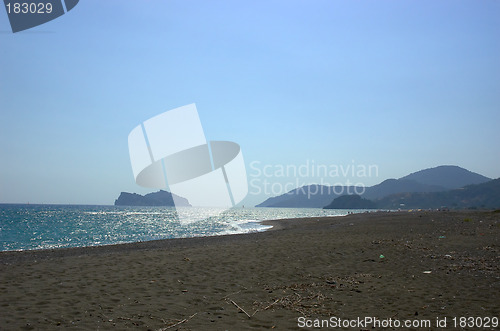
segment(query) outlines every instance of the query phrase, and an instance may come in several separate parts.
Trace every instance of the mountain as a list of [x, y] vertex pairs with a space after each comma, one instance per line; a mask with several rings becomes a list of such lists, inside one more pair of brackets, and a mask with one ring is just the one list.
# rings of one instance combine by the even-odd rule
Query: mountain
[[323, 185], [307, 185], [290, 191], [279, 196], [273, 197], [267, 199], [255, 207], [269, 207], [302, 208], [322, 208], [328, 204], [334, 199], [345, 194], [352, 194], [365, 189], [361, 187], [325, 186]]
[[438, 167], [422, 170], [408, 175], [399, 179], [388, 179], [376, 185], [369, 187], [309, 185], [292, 190], [279, 196], [269, 198], [255, 207], [279, 207], [302, 208], [321, 208], [329, 204], [336, 198], [343, 195], [356, 194], [361, 195], [364, 199], [378, 200], [390, 195], [401, 193], [416, 192], [436, 192], [463, 187], [467, 185], [484, 183], [492, 179], [456, 166], [440, 166]]
[[376, 203], [370, 200], [362, 198], [361, 196], [355, 194], [351, 195], [344, 195], [339, 197], [335, 199], [328, 205], [323, 208], [325, 209], [376, 209]]
[[382, 198], [388, 195], [403, 192], [424, 192], [446, 190], [442, 187], [432, 186], [418, 183], [412, 180], [406, 180], [388, 179], [381, 183], [371, 187], [351, 186], [337, 186], [309, 185], [298, 188], [276, 197], [271, 197], [255, 207], [310, 208], [322, 208], [328, 204], [334, 199], [344, 195], [359, 194], [365, 198], [374, 200]]
[[[135, 193], [121, 192], [120, 196], [116, 199], [114, 204], [117, 206], [176, 206], [191, 206], [187, 199], [176, 195], [166, 191], [160, 190], [160, 191], [144, 195], [137, 194]], [[173, 203], [175, 198], [175, 204]]]
[[389, 195], [404, 192], [427, 192], [442, 191], [447, 189], [443, 187], [435, 185], [424, 184], [414, 180], [408, 179], [387, 179], [381, 183], [367, 188], [362, 196], [365, 198], [374, 200], [382, 198]]
[[407, 209], [417, 209], [440, 208], [445, 206], [454, 209], [476, 208], [495, 209], [500, 208], [500, 178], [485, 183], [466, 186], [462, 188], [438, 192], [422, 192], [402, 193], [391, 195], [376, 201], [377, 207], [383, 209], [396, 209], [400, 208]]
[[412, 180], [422, 184], [440, 186], [446, 189], [455, 189], [474, 184], [479, 184], [491, 181], [491, 179], [457, 166], [444, 165], [446, 166], [440, 166], [419, 171], [400, 178], [400, 180]]

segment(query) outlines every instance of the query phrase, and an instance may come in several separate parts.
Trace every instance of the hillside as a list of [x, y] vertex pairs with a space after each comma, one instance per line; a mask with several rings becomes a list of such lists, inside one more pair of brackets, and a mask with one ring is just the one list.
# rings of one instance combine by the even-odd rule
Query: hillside
[[500, 208], [500, 179], [496, 179], [485, 183], [465, 186], [464, 188], [457, 189], [440, 192], [430, 192], [402, 193], [391, 195], [380, 200], [376, 201], [377, 207], [383, 209], [423, 209], [448, 207], [454, 209], [476, 208], [495, 209]]
[[361, 196], [353, 194], [354, 195], [347, 195], [341, 196], [335, 199], [328, 205], [323, 208], [325, 209], [376, 209], [376, 203], [370, 200], [362, 198]]
[[354, 193], [359, 189], [361, 192], [362, 188], [346, 187], [341, 186], [337, 187], [318, 185], [308, 185], [293, 190], [281, 195], [267, 199], [255, 207], [270, 207], [293, 208], [322, 208], [328, 204], [334, 199], [347, 192]]
[[414, 180], [406, 179], [388, 179], [379, 184], [369, 187], [367, 187], [365, 192], [362, 196], [365, 198], [374, 200], [383, 198], [384, 197], [393, 194], [405, 192], [430, 192], [443, 191], [447, 189], [443, 187], [435, 185], [430, 185], [418, 182]]
[[427, 185], [433, 185], [442, 187], [446, 189], [455, 189], [474, 184], [479, 184], [491, 181], [491, 179], [463, 168], [456, 166], [440, 166], [423, 170], [413, 173], [399, 179], [402, 180], [412, 180], [419, 183]]

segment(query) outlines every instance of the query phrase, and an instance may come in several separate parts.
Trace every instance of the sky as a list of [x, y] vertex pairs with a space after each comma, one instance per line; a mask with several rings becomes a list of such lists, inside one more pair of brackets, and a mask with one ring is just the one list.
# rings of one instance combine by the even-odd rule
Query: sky
[[[250, 1], [84, 0], [66, 14], [50, 22], [22, 32], [12, 33], [5, 9], [0, 11], [0, 203], [112, 204], [122, 190], [144, 194], [155, 190], [142, 188], [134, 182], [126, 139], [131, 130], [144, 121], [165, 111], [192, 103], [196, 104], [207, 140], [227, 140], [239, 143], [245, 161], [250, 192], [245, 201], [249, 206], [294, 187], [313, 183], [374, 185], [388, 178], [398, 178], [422, 169], [443, 165], [456, 165], [492, 178], [500, 178], [500, 60], [500, 0], [449, 1], [420, 0], [370, 1]], [[326, 176], [313, 173], [316, 166], [339, 172]]]

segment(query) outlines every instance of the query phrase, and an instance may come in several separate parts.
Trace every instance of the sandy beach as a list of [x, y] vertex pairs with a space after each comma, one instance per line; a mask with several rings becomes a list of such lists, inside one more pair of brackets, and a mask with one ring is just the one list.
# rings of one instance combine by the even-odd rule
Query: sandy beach
[[[463, 317], [500, 317], [500, 212], [415, 212], [355, 214], [343, 217], [269, 221], [275, 228], [267, 232], [216, 237], [166, 240], [100, 247], [0, 253], [0, 330], [50, 330], [70, 328], [84, 330], [110, 329], [167, 330], [193, 330], [298, 329], [299, 323], [334, 317], [353, 319], [369, 317], [397, 320], [430, 320], [435, 330], [436, 318], [447, 319], [447, 328], [453, 327], [451, 319]], [[369, 325], [355, 329], [373, 329]]]

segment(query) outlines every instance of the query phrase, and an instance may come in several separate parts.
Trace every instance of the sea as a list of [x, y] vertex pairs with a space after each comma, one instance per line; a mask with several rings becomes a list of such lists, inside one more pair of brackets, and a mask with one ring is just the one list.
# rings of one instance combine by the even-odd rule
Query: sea
[[293, 218], [332, 216], [342, 216], [352, 212], [363, 212], [364, 210], [353, 211], [300, 208], [233, 208], [211, 217], [205, 216], [215, 214], [211, 208], [192, 208], [192, 222], [183, 222], [177, 221], [175, 207], [134, 207], [112, 206], [65, 205], [0, 204], [0, 251], [11, 251], [96, 246], [147, 241], [162, 239], [224, 235], [265, 231], [272, 226], [262, 225], [260, 221]]

